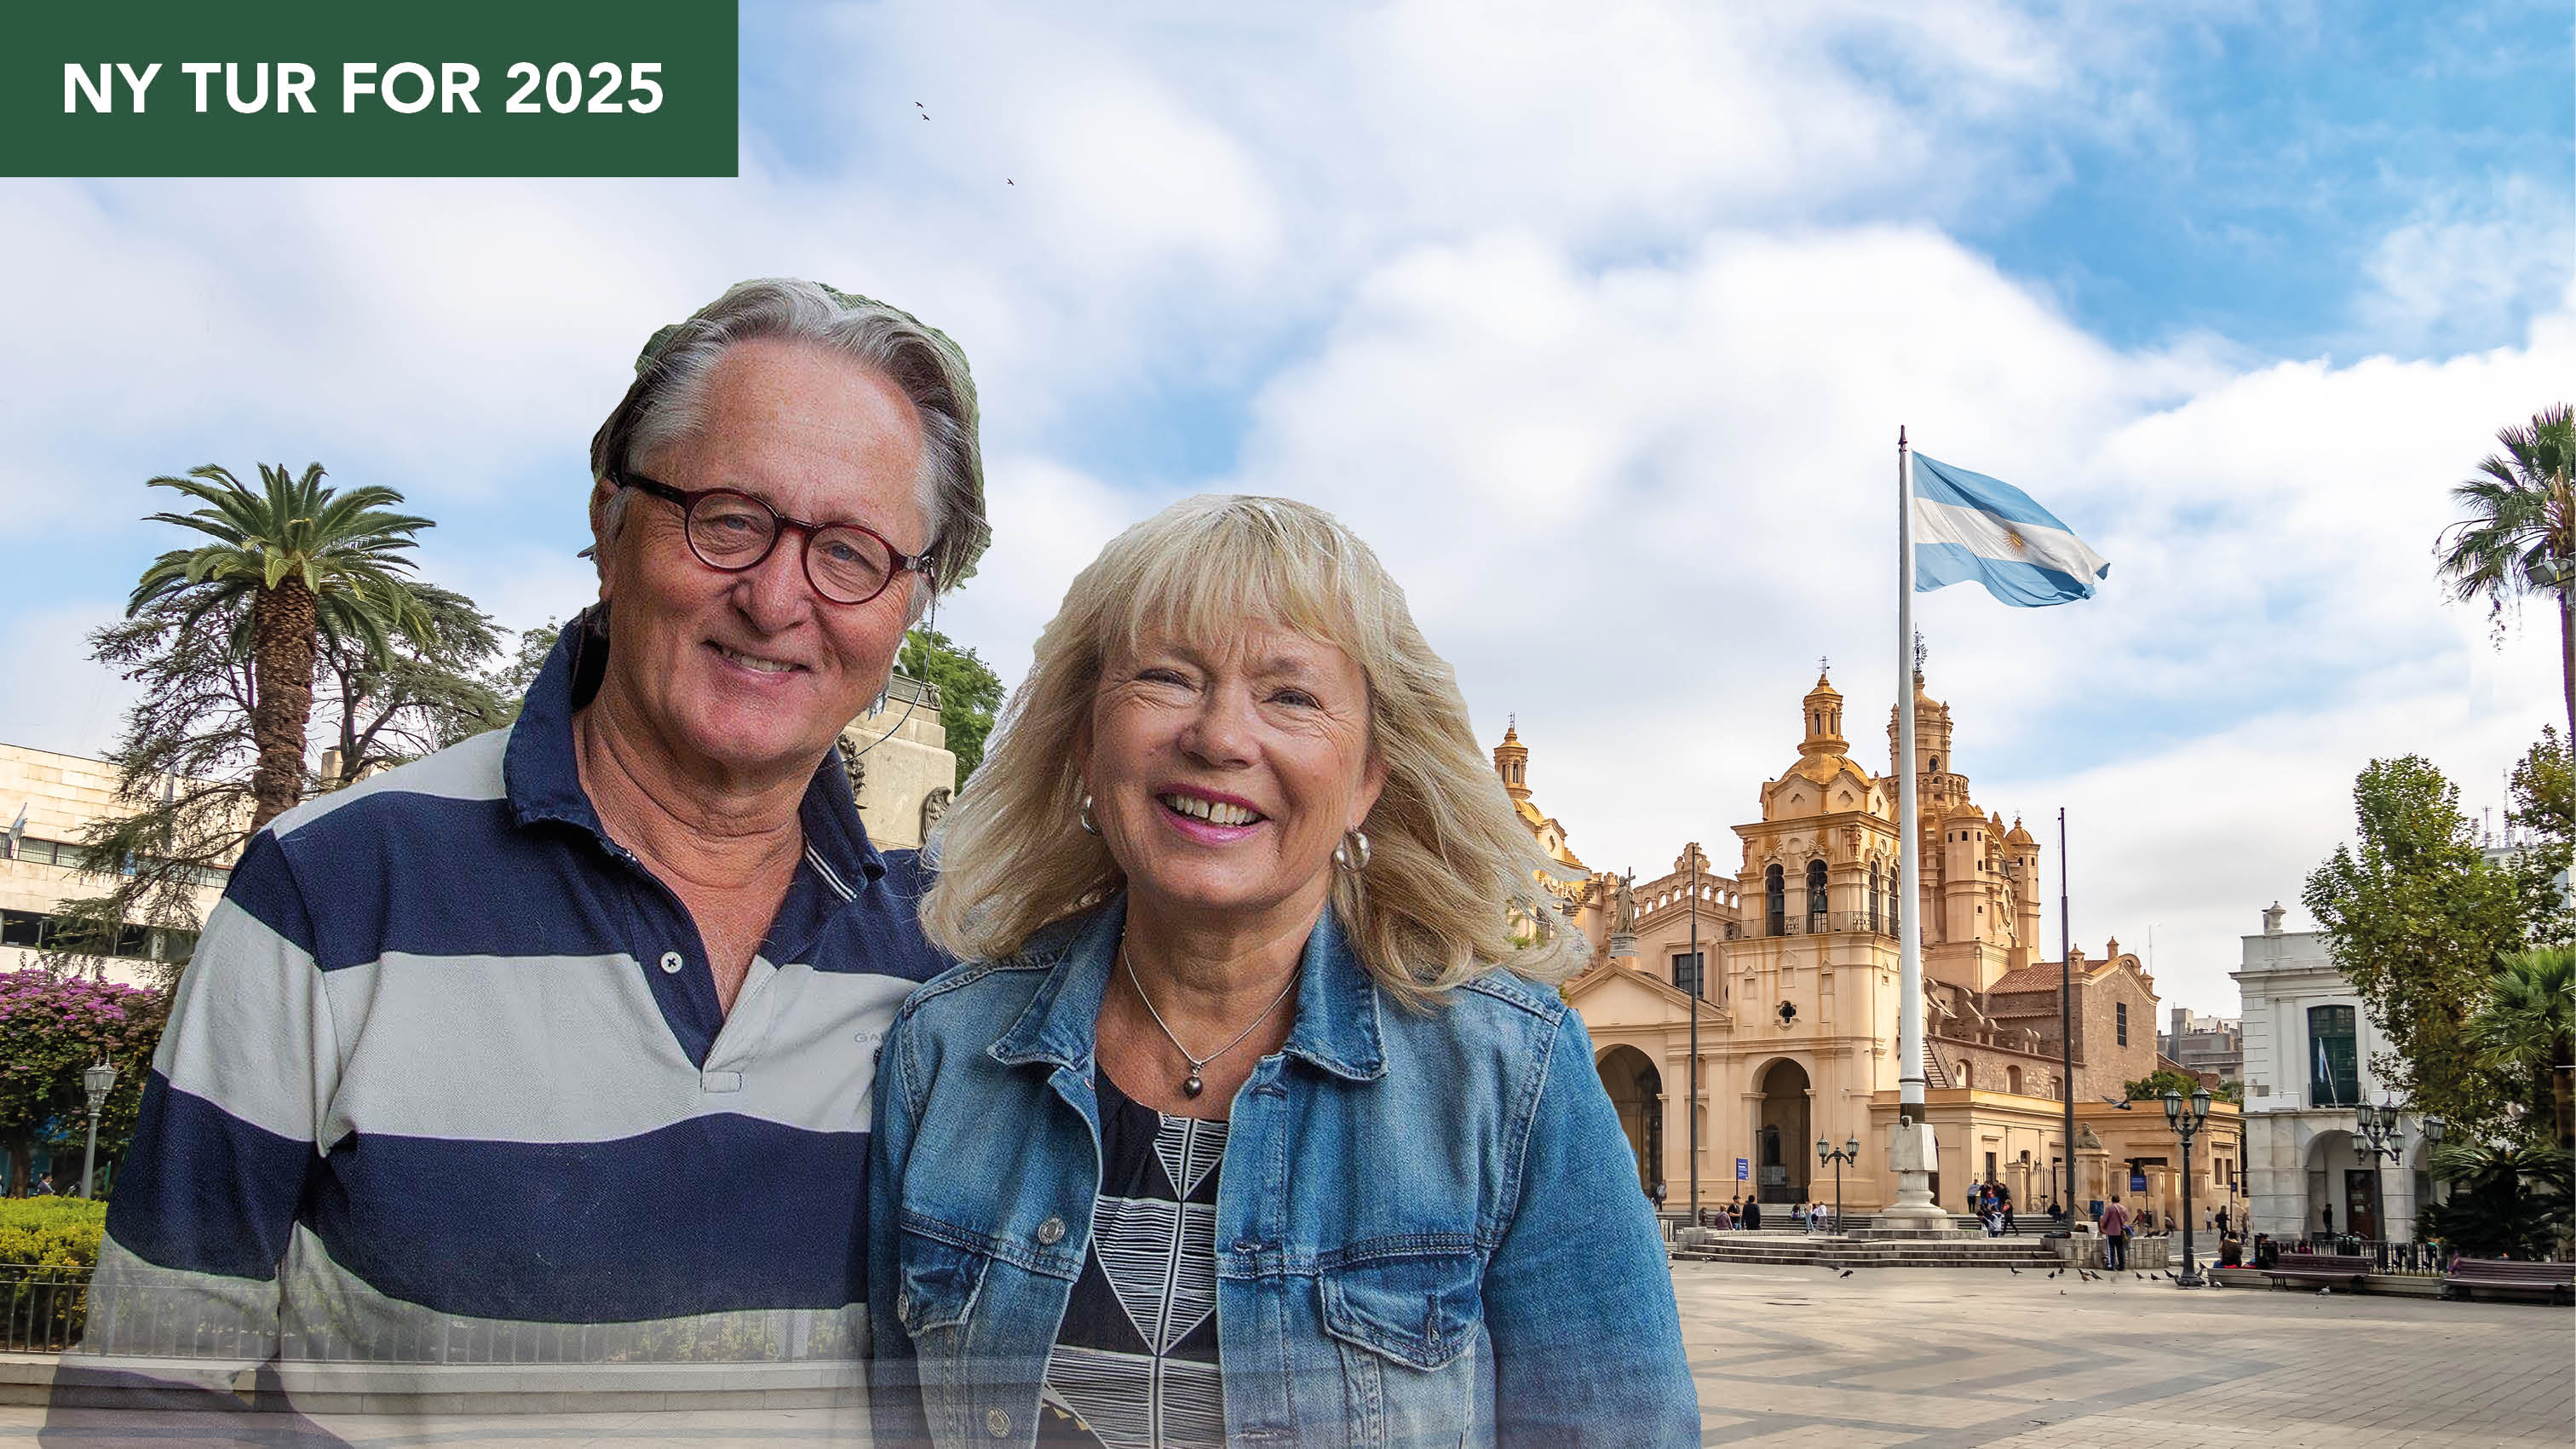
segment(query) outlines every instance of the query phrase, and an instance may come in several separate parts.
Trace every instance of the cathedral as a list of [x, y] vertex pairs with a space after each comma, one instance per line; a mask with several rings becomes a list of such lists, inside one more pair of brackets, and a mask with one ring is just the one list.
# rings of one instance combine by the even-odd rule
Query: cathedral
[[[1723, 873], [1693, 840], [1665, 875], [1647, 882], [1584, 867], [1561, 824], [1536, 804], [1516, 720], [1494, 752], [1495, 768], [1524, 823], [1571, 879], [1550, 884], [1593, 946], [1591, 964], [1563, 989], [1592, 1035], [1598, 1068], [1637, 1160], [1641, 1189], [1678, 1211], [1690, 1206], [1692, 1101], [1697, 1100], [1697, 1185], [1702, 1204], [1753, 1195], [1771, 1203], [1834, 1199], [1833, 1167], [1818, 1161], [1816, 1142], [1861, 1144], [1858, 1164], [1843, 1169], [1842, 1198], [1854, 1214], [1893, 1202], [1896, 1183], [1882, 1162], [1898, 1099], [1899, 925], [1903, 909], [1920, 912], [1926, 1040], [1926, 1112], [1939, 1144], [1938, 1201], [1959, 1211], [1969, 1182], [1999, 1182], [2033, 1218], [2058, 1196], [2066, 1162], [2060, 962], [2044, 954], [2042, 848], [2030, 831], [1978, 806], [1954, 755], [1950, 709], [1926, 692], [1918, 670], [1913, 689], [1922, 890], [1914, 902], [1901, 900], [1895, 712], [1889, 711], [1889, 774], [1874, 774], [1850, 755], [1842, 696], [1824, 676], [1803, 699], [1797, 759], [1759, 788], [1759, 819], [1734, 826], [1740, 860]], [[2120, 1105], [2125, 1084], [2157, 1070], [2155, 984], [2114, 938], [2099, 958], [2070, 953], [2078, 1209], [2116, 1193], [2164, 1214], [2180, 1210], [2179, 1154], [2158, 1104]], [[2235, 1108], [2217, 1105], [2193, 1169], [2198, 1204], [2229, 1203], [2239, 1134]], [[1695, 1016], [1699, 1086], [1691, 1091]]]

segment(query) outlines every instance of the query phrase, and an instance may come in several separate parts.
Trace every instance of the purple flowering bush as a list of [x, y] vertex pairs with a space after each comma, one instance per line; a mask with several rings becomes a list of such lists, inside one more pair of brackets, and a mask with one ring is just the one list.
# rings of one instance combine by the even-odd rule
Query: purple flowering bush
[[[167, 1017], [167, 994], [36, 968], [0, 974], [0, 1149], [7, 1152], [7, 1191], [13, 1197], [27, 1191], [32, 1155], [41, 1147], [76, 1165], [86, 1141], [88, 1121], [82, 1073], [102, 1058], [116, 1068], [117, 1081], [101, 1112], [98, 1155], [103, 1169], [114, 1163], [131, 1137], [147, 1071]], [[56, 1186], [67, 1193], [78, 1186], [58, 1166]]]

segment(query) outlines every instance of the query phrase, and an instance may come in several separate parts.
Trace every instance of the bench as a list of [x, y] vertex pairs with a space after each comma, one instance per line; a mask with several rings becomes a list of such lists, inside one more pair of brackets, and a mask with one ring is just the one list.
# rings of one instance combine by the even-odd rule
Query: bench
[[2286, 1279], [2303, 1283], [2346, 1284], [2356, 1291], [2362, 1287], [2364, 1277], [2374, 1270], [2372, 1260], [2364, 1256], [2353, 1255], [2287, 1252], [2280, 1254], [2273, 1265], [2262, 1270], [2280, 1287]]
[[2576, 1302], [2576, 1263], [2477, 1259], [2462, 1258], [2445, 1275], [2442, 1292], [2444, 1298], [2470, 1299], [2473, 1290], [2548, 1294], [2553, 1302]]

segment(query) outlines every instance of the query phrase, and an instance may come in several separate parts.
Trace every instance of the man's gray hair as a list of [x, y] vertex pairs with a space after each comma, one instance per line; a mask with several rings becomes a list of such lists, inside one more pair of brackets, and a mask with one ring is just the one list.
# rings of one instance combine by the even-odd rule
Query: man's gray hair
[[[660, 329], [637, 358], [637, 378], [593, 439], [590, 466], [595, 480], [620, 478], [639, 461], [691, 436], [703, 421], [706, 386], [716, 361], [734, 344], [762, 339], [796, 340], [860, 361], [887, 376], [913, 404], [924, 438], [923, 497], [933, 589], [951, 587], [966, 579], [989, 540], [979, 442], [977, 396], [964, 353], [947, 336], [892, 306], [800, 279], [762, 279], [739, 283], [686, 321]], [[607, 501], [599, 522], [600, 566], [621, 525], [631, 490], [620, 489]]]

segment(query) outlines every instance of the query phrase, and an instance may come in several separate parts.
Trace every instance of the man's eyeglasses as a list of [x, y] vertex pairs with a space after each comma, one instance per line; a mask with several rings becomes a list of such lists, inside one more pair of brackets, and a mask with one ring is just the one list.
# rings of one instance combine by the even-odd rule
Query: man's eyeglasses
[[803, 565], [809, 584], [826, 600], [847, 606], [865, 603], [880, 595], [900, 572], [915, 571], [936, 583], [927, 555], [904, 555], [872, 530], [854, 523], [816, 524], [785, 517], [757, 497], [732, 489], [682, 490], [628, 470], [610, 480], [677, 505], [684, 511], [684, 534], [694, 556], [708, 567], [725, 572], [743, 572], [758, 566], [772, 553], [784, 531], [804, 534]]

